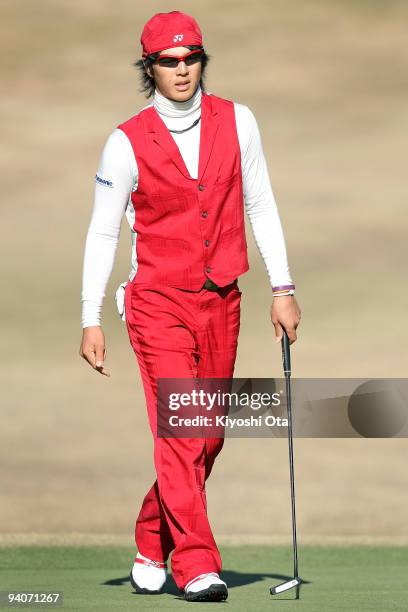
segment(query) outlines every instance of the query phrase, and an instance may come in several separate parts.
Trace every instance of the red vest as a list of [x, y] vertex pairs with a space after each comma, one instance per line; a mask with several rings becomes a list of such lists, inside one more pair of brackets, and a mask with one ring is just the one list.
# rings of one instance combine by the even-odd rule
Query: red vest
[[132, 193], [132, 202], [135, 209], [136, 253], [138, 265], [134, 284], [158, 283], [198, 292], [207, 277], [222, 287], [249, 270], [245, 231], [240, 151], [233, 102], [209, 94], [202, 94], [198, 179], [194, 179], [190, 176], [177, 145], [163, 121], [153, 107], [148, 108], [118, 126], [128, 136], [133, 148], [139, 173], [137, 190]]

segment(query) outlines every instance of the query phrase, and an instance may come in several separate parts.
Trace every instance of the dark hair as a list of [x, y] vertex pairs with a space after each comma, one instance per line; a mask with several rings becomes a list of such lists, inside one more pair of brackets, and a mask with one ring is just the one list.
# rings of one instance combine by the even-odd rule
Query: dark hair
[[[140, 76], [141, 87], [140, 91], [146, 93], [146, 98], [153, 97], [155, 90], [155, 79], [149, 76], [146, 69], [151, 68], [154, 62], [161, 53], [157, 52], [148, 56], [144, 59], [138, 60], [132, 64], [139, 70]], [[195, 45], [190, 45], [186, 47], [191, 50], [202, 49], [203, 53], [201, 61], [202, 69], [200, 81], [201, 90], [205, 90], [204, 80], [206, 68], [211, 57], [204, 51], [203, 47]]]

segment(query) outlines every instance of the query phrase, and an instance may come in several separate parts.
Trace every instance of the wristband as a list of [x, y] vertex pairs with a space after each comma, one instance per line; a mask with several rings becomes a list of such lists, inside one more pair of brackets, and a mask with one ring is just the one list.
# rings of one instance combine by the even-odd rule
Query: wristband
[[272, 291], [275, 292], [286, 290], [290, 290], [295, 289], [295, 284], [287, 284], [289, 285], [273, 286], [272, 287]]
[[294, 295], [295, 293], [295, 292], [292, 288], [291, 290], [283, 291], [275, 293], [273, 293], [273, 297], [288, 296]]

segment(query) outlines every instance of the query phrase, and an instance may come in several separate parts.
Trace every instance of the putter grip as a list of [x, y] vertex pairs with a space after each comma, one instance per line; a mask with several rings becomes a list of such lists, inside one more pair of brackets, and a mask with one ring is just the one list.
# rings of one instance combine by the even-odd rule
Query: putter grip
[[284, 373], [291, 372], [290, 347], [289, 339], [285, 329], [284, 331], [283, 329], [283, 336], [281, 341], [282, 349], [282, 355], [283, 367]]

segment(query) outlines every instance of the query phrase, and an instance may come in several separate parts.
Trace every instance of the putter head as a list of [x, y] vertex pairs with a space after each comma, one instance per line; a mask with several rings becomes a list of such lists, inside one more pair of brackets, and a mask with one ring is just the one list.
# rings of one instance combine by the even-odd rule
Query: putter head
[[295, 587], [299, 587], [302, 581], [299, 577], [297, 577], [290, 580], [280, 584], [274, 587], [271, 587], [270, 590], [271, 595], [276, 595], [286, 591]]

